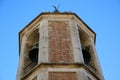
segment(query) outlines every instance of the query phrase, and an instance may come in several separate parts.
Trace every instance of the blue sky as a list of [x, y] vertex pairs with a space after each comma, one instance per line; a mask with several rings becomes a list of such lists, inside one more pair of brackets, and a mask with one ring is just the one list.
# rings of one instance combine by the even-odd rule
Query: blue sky
[[16, 80], [16, 76], [18, 64], [19, 57], [18, 48], [18, 34], [21, 29], [22, 29], [31, 21], [38, 15], [42, 12], [51, 12], [55, 9], [51, 6], [53, 5], [57, 5], [56, 6], [60, 5], [59, 10], [62, 12], [66, 11], [70, 11], [76, 13], [89, 27], [95, 31], [97, 35], [96, 42], [96, 48], [98, 56], [101, 66], [103, 74], [105, 78], [105, 80], [120, 80], [119, 74], [120, 70], [120, 52], [119, 54], [120, 46], [119, 48], [120, 42], [120, 0], [73, 0], [0, 0], [0, 46], [0, 79], [3, 80]]

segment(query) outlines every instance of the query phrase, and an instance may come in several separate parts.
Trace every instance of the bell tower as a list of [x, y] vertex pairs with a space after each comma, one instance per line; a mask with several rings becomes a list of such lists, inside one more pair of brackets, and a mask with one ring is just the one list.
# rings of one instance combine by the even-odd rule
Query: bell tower
[[49, 13], [51, 12], [46, 12], [40, 14], [23, 29], [19, 32], [19, 63], [17, 75], [17, 80], [104, 80], [101, 69], [99, 63], [95, 47], [96, 33], [86, 25], [75, 13], [67, 12], [62, 12], [64, 13], [58, 12]]

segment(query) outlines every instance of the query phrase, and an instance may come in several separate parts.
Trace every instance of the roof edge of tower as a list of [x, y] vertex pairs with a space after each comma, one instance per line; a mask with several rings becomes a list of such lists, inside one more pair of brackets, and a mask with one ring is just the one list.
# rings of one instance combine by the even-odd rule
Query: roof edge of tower
[[92, 32], [93, 32], [94, 35], [95, 33], [95, 38], [94, 42], [95, 40], [94, 44], [96, 41], [96, 33], [83, 21], [76, 13], [70, 12], [43, 12], [41, 13], [36, 17], [27, 25], [19, 32], [19, 36], [21, 32], [24, 31], [25, 28], [27, 27], [39, 17], [42, 15], [49, 14], [65, 14], [74, 15], [81, 21], [82, 21], [83, 24]]
[[[20, 35], [25, 29], [26, 28], [31, 24], [39, 17], [42, 15], [49, 14], [63, 14], [67, 15], [65, 14], [71, 15], [75, 15], [87, 28], [95, 35], [94, 38], [94, 44], [96, 44], [96, 33], [83, 21], [76, 13], [70, 12], [43, 12], [41, 13], [30, 22], [28, 22], [30, 23], [26, 25], [19, 33], [19, 48], [20, 48]], [[20, 49], [19, 49], [19, 53], [20, 53]]]

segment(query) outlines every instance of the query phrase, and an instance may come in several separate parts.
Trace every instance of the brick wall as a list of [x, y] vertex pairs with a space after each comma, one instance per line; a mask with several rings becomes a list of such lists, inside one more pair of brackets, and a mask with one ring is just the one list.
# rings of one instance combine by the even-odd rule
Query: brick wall
[[69, 22], [55, 21], [53, 22], [49, 22], [49, 51], [50, 55], [49, 56], [50, 62], [73, 62], [72, 48], [71, 41], [70, 29]]
[[75, 72], [50, 72], [49, 75], [49, 80], [77, 80], [77, 77]]

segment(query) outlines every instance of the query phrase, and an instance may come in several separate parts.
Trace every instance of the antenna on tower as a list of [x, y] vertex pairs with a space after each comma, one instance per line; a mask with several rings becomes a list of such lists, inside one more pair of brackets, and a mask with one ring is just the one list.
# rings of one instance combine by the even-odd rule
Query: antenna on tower
[[59, 12], [58, 8], [60, 7], [60, 3], [57, 7], [55, 5], [51, 6], [55, 9], [54, 12]]

